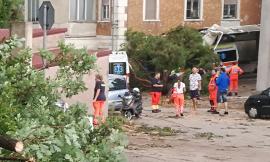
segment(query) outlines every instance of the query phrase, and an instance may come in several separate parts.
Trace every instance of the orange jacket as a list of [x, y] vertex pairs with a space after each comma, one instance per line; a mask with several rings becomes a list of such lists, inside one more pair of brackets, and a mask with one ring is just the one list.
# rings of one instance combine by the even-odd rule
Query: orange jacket
[[230, 76], [230, 78], [231, 80], [238, 79], [239, 75], [243, 74], [245, 72], [237, 65], [233, 65], [228, 71], [228, 72]]
[[217, 87], [218, 88], [216, 84], [216, 81], [217, 75], [215, 75], [211, 77], [209, 82], [208, 87], [209, 93], [217, 91]]

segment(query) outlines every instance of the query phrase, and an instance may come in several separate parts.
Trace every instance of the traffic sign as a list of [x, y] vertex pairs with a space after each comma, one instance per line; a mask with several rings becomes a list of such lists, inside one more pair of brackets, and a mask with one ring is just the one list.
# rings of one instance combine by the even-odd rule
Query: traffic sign
[[43, 2], [40, 8], [39, 9], [39, 22], [43, 30], [44, 30], [44, 27], [46, 31], [47, 30], [51, 29], [51, 27], [52, 27], [54, 23], [55, 11], [50, 1], [43, 1]]

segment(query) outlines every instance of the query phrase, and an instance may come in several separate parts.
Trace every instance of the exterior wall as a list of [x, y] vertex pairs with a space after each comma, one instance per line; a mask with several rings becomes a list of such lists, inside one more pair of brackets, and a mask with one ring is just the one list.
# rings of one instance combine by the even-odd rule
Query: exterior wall
[[24, 46], [27, 47], [32, 48], [33, 38], [32, 39], [33, 32], [32, 27], [32, 23], [26, 22], [13, 22], [11, 26], [11, 30], [10, 33], [11, 35], [15, 35], [15, 34], [20, 38], [25, 38]]
[[111, 27], [111, 22], [97, 22], [96, 33], [98, 35], [110, 36], [111, 35], [111, 31], [112, 25]]
[[270, 87], [270, 48], [269, 43], [270, 45], [270, 39], [269, 35], [270, 31], [270, 22], [269, 15], [270, 5], [270, 1], [268, 0], [262, 0], [262, 16], [261, 23], [260, 42], [261, 42], [259, 48], [258, 68], [257, 79], [257, 90], [260, 91]]
[[[63, 98], [69, 105], [74, 104], [75, 104], [78, 102], [85, 104], [88, 108], [88, 113], [91, 114], [93, 113], [92, 100], [94, 94], [95, 78], [95, 72], [91, 72], [90, 74], [84, 76], [84, 81], [88, 89], [84, 92], [74, 96], [71, 98]], [[99, 57], [97, 61], [98, 68], [101, 75], [103, 75], [104, 78], [104, 82], [107, 83], [108, 81], [108, 75], [109, 69], [108, 56], [103, 56], [105, 57]], [[45, 71], [46, 77], [51, 77], [55, 76], [56, 72], [58, 69], [58, 67], [51, 67]], [[108, 104], [106, 103], [104, 112], [105, 114], [106, 115], [108, 111]], [[108, 87], [107, 86], [106, 91], [108, 91]]]
[[260, 20], [260, 12], [261, 0], [240, 0], [240, 19], [232, 20], [222, 20], [223, 6], [223, 0], [203, 0], [203, 15], [201, 20], [185, 20], [185, 0], [160, 0], [160, 21], [143, 21], [143, 0], [128, 0], [128, 28], [136, 31], [140, 31], [149, 34], [153, 34], [155, 35], [164, 33], [168, 31], [172, 28], [179, 26], [187, 26], [199, 29], [212, 26], [214, 24], [226, 26], [239, 26], [241, 21], [241, 25], [254, 24], [259, 24]]
[[[112, 43], [114, 43], [114, 49], [119, 49], [120, 45], [125, 42], [125, 37], [124, 35], [127, 30], [127, 4], [128, 0], [111, 0], [111, 16], [114, 11], [114, 18], [111, 17], [110, 19], [105, 21], [101, 20], [101, 0], [96, 0], [96, 21], [89, 22], [71, 21], [69, 19], [69, 0], [50, 0], [55, 10], [55, 23], [52, 28], [67, 28], [66, 36], [65, 40], [66, 42], [75, 44], [75, 46], [80, 47], [84, 47], [95, 50], [98, 49], [112, 49]], [[112, 19], [114, 19], [114, 30], [113, 28], [114, 37], [112, 42]], [[40, 25], [35, 21], [32, 28], [40, 28]], [[46, 0], [40, 0], [40, 5], [43, 3], [41, 2]]]
[[[49, 35], [47, 37], [47, 43], [46, 45], [48, 49], [58, 48], [57, 47], [59, 41], [63, 41], [65, 37], [65, 34], [63, 33], [59, 34], [57, 34]], [[33, 39], [32, 46], [32, 50], [34, 53], [40, 51], [38, 50], [43, 48], [43, 37], [36, 37], [34, 38]]]
[[171, 28], [181, 25], [182, 25], [183, 20], [183, 16], [184, 10], [183, 0], [172, 0], [168, 1], [164, 0], [160, 0], [160, 21], [143, 21], [143, 0], [129, 0], [128, 3], [128, 28], [135, 31], [140, 31], [149, 34], [159, 34], [163, 33], [167, 31]]
[[75, 38], [73, 37], [65, 38], [65, 42], [68, 43], [73, 44], [78, 48], [84, 48], [96, 50], [101, 49], [110, 49], [111, 47], [111, 41], [112, 37], [110, 36], [98, 36], [100, 35], [93, 37], [80, 37]]
[[209, 27], [215, 24], [220, 24], [221, 12], [217, 12], [213, 14], [214, 11], [221, 11], [222, 7], [220, 1], [204, 0], [203, 8], [204, 7], [202, 18], [201, 20], [184, 20], [185, 10], [185, 0], [169, 0], [171, 1], [164, 0], [160, 0], [160, 21], [143, 21], [143, 0], [129, 0], [128, 7], [128, 28], [136, 31], [140, 31], [144, 32], [148, 34], [161, 34], [168, 31], [172, 28], [179, 26], [187, 26], [195, 28], [200, 28]]
[[83, 22], [85, 23], [73, 22], [69, 22], [68, 25], [68, 34], [67, 32], [68, 37], [91, 37], [96, 36], [96, 23], [91, 23]]
[[[200, 21], [185, 21], [184, 24], [186, 26], [192, 27], [197, 29], [201, 29], [206, 27], [210, 27], [214, 24], [216, 24], [220, 25], [220, 20], [222, 16], [222, 9], [223, 9], [221, 1], [215, 0], [216, 1], [210, 0], [203, 0], [203, 19]], [[183, 6], [184, 4], [186, 2], [183, 2]], [[181, 16], [183, 17], [182, 14]], [[183, 12], [184, 14], [184, 11]]]
[[[55, 10], [55, 23], [56, 25], [60, 25], [64, 24], [66, 25], [69, 20], [69, 0], [50, 0]], [[40, 5], [42, 3], [41, 1]], [[41, 0], [44, 1], [46, 0]], [[63, 11], [65, 12], [62, 12]]]
[[241, 25], [257, 24], [260, 24], [261, 12], [262, 0], [241, 0], [241, 10], [240, 14], [241, 20], [240, 19]]

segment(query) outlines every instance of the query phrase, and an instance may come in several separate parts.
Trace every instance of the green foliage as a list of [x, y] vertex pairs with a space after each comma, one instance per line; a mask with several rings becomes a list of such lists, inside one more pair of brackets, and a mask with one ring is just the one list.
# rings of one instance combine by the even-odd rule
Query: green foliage
[[133, 67], [135, 72], [139, 77], [143, 78], [147, 78], [156, 71], [160, 71], [167, 70], [169, 71], [177, 69], [181, 67], [188, 71], [190, 69], [195, 66], [200, 67], [206, 69], [211, 69], [213, 63], [217, 61], [217, 57], [209, 47], [203, 45], [202, 37], [199, 32], [193, 29], [185, 27], [178, 27], [173, 29], [164, 35], [160, 36], [147, 35], [143, 34], [145, 33], [128, 31], [126, 34], [127, 38], [127, 42], [125, 45], [125, 49], [129, 56], [130, 61]]
[[0, 28], [8, 28], [10, 25], [10, 21], [23, 20], [23, 12], [24, 0], [0, 0]]
[[[84, 74], [88, 74], [90, 70], [95, 69], [96, 57], [88, 54], [86, 49], [75, 49], [72, 45], [59, 44], [60, 52], [56, 57], [47, 51], [41, 51], [41, 56], [47, 60], [51, 64], [58, 64], [59, 68], [55, 77], [49, 78], [45, 78], [44, 71], [33, 69], [30, 64], [32, 55], [30, 49], [25, 49], [15, 53], [16, 48], [21, 46], [21, 41], [13, 37], [11, 40], [7, 40], [4, 44], [0, 44], [0, 74], [1, 78], [0, 83], [0, 134], [4, 134], [13, 138], [23, 141], [26, 149], [21, 156], [27, 158], [34, 157], [37, 161], [44, 162], [53, 161], [64, 162], [68, 161], [72, 162], [107, 161], [125, 161], [123, 154], [124, 147], [128, 144], [126, 137], [120, 130], [121, 120], [112, 118], [107, 123], [96, 129], [91, 129], [86, 110], [86, 106], [79, 104], [70, 106], [69, 110], [65, 112], [54, 104], [63, 96], [70, 97], [85, 90], [86, 88], [82, 79]], [[9, 152], [0, 151], [1, 156], [14, 156], [14, 154]]]

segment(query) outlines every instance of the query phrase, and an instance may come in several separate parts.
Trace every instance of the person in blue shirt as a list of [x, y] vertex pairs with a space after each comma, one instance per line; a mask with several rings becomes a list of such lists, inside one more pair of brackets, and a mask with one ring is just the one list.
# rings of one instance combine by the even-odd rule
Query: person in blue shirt
[[224, 67], [222, 67], [218, 73], [218, 78], [216, 79], [216, 83], [218, 87], [217, 100], [218, 98], [218, 107], [220, 107], [220, 103], [221, 104], [223, 103], [225, 108], [225, 112], [224, 115], [228, 115], [228, 109], [227, 94], [230, 83], [230, 80], [228, 76]]

